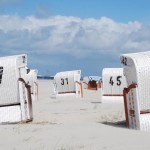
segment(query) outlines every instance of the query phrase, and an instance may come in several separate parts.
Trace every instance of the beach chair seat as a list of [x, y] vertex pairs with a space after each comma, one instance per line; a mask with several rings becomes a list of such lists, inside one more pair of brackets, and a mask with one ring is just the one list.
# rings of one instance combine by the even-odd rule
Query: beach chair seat
[[0, 123], [6, 123], [25, 122], [32, 121], [33, 117], [32, 107], [31, 90], [30, 85], [27, 84], [26, 76], [27, 56], [28, 55], [22, 54], [20, 55], [11, 56], [5, 57], [0, 57], [0, 105]]
[[64, 96], [66, 97], [71, 96], [72, 98], [72, 96], [77, 98], [78, 97], [82, 97], [82, 85], [80, 81], [81, 75], [81, 71], [79, 70], [76, 70], [72, 71], [66, 71], [57, 73], [54, 77], [54, 91], [52, 97], [56, 98], [59, 97], [64, 97]]
[[126, 80], [124, 75], [123, 74], [123, 68], [104, 68], [102, 71], [102, 88], [103, 96], [123, 96], [123, 91], [124, 87], [128, 86], [126, 84]]
[[138, 53], [134, 53], [126, 54], [121, 55], [121, 62], [123, 65], [124, 74], [126, 78], [127, 82], [127, 88], [124, 89], [124, 104], [125, 108], [126, 120], [127, 127], [144, 131], [150, 131], [150, 75], [150, 53], [148, 52], [142, 52]]

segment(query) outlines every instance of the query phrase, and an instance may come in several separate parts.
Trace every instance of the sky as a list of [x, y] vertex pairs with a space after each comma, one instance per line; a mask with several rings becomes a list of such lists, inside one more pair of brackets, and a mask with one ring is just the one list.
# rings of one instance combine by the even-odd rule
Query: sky
[[0, 0], [0, 56], [4, 56], [15, 55], [25, 53], [28, 55], [28, 68], [37, 69], [40, 75], [55, 75], [57, 72], [73, 70], [81, 70], [82, 76], [101, 76], [102, 68], [113, 68], [122, 67], [120, 63], [120, 55], [126, 53], [130, 53], [142, 51], [150, 51], [150, 0]]

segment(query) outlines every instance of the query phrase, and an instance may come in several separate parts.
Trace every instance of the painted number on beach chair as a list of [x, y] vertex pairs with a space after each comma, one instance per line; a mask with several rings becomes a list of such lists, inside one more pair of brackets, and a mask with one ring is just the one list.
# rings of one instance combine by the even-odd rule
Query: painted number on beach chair
[[[116, 80], [118, 82], [116, 83], [118, 87], [119, 86], [121, 85], [121, 80], [119, 79], [123, 77], [121, 76], [117, 76]], [[109, 84], [113, 86], [114, 84], [113, 76], [111, 76], [110, 79]]]
[[125, 57], [120, 58], [122, 59], [121, 62], [123, 65], [127, 66], [127, 58]]
[[110, 79], [109, 84], [113, 86], [114, 83], [113, 78], [111, 75]]
[[123, 77], [121, 76], [117, 76], [117, 85], [120, 86], [121, 84], [121, 80], [119, 79]]
[[3, 70], [3, 67], [0, 67], [0, 85], [2, 81]]
[[61, 78], [61, 85], [64, 85], [65, 83], [68, 84], [68, 78], [63, 79], [65, 78]]

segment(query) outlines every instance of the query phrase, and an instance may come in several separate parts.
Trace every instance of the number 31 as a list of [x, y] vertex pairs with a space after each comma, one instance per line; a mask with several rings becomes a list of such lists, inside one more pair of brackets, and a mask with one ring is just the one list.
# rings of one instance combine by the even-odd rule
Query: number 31
[[65, 78], [61, 78], [61, 85], [64, 85], [66, 80], [66, 84], [68, 84], [68, 78], [63, 79]]

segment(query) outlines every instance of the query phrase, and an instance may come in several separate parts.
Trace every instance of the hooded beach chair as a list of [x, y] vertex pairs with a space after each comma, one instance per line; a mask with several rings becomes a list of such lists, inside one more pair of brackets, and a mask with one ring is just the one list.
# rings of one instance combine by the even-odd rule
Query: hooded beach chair
[[54, 98], [66, 96], [71, 96], [75, 97], [79, 98], [77, 97], [82, 97], [82, 84], [80, 82], [81, 74], [81, 70], [75, 70], [73, 71], [66, 71], [57, 73], [54, 77], [54, 91], [53, 96]]
[[97, 89], [101, 88], [101, 77], [97, 76], [88, 76], [83, 78], [83, 82], [84, 86], [83, 85], [84, 89], [93, 90], [99, 90]]
[[150, 131], [150, 52], [141, 52], [139, 53], [135, 53], [125, 54], [121, 55], [121, 63], [123, 64], [124, 74], [126, 76], [127, 84], [127, 88], [124, 89], [124, 102], [126, 119], [126, 123], [127, 127], [134, 129], [146, 131]]
[[101, 83], [101, 77], [97, 76], [85, 76], [83, 79], [83, 87], [82, 85], [83, 89], [83, 98], [89, 98], [94, 102], [101, 102], [102, 98], [102, 94]]
[[125, 76], [123, 74], [123, 68], [104, 68], [102, 71], [102, 84], [103, 96], [123, 96], [123, 91], [124, 87], [126, 87], [127, 86]]
[[0, 123], [5, 123], [24, 122], [30, 121], [33, 119], [32, 106], [31, 91], [30, 87], [26, 82], [26, 77], [27, 55], [23, 54], [22, 55], [18, 55], [5, 57], [0, 57]]
[[31, 92], [32, 100], [35, 101], [38, 99], [38, 86], [37, 77], [38, 71], [35, 69], [27, 69], [27, 81], [28, 83], [31, 87]]

